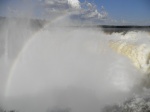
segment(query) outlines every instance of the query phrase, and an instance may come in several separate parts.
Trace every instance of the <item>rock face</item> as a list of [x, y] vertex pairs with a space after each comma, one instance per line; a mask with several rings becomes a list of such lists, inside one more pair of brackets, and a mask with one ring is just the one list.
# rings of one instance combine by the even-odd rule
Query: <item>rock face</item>
[[150, 98], [144, 98], [136, 97], [138, 98], [133, 98], [127, 101], [126, 101], [122, 104], [120, 104], [112, 106], [108, 106], [104, 108], [102, 112], [150, 112]]

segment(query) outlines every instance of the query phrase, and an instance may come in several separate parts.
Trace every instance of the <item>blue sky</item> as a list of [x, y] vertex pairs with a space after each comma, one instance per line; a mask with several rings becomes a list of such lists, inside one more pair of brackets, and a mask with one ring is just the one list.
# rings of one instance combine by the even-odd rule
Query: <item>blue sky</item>
[[[99, 9], [101, 7], [99, 6], [104, 6], [110, 17], [114, 18], [115, 19], [124, 19], [130, 21], [147, 21], [149, 20], [150, 22], [150, 0], [89, 0], [89, 1], [93, 2], [92, 1], [96, 4]], [[82, 1], [84, 0], [80, 0]]]
[[[150, 23], [150, 0], [86, 0], [88, 1], [92, 3], [96, 4], [98, 10], [100, 11], [101, 6], [103, 6], [107, 12], [109, 17], [115, 20], [120, 21], [122, 20], [130, 22], [137, 22], [137, 23], [141, 22]], [[32, 7], [33, 3], [35, 5], [36, 3], [36, 9], [35, 13], [41, 12], [40, 11], [41, 8], [38, 8], [38, 2], [36, 2], [40, 0], [0, 0], [0, 15], [6, 15], [8, 8], [8, 7], [12, 7], [18, 10], [22, 9], [26, 9], [27, 8]], [[27, 6], [25, 5], [26, 3], [26, 1], [31, 1], [31, 4]], [[80, 2], [84, 2], [85, 0], [80, 0]], [[21, 2], [22, 1], [24, 2]], [[39, 12], [36, 12], [37, 11]]]

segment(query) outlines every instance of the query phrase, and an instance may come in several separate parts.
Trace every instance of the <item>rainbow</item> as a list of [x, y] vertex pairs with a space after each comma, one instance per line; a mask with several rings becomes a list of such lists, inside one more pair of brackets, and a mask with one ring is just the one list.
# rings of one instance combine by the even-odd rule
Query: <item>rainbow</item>
[[63, 16], [60, 16], [56, 18], [54, 19], [56, 20], [51, 21], [45, 25], [42, 29], [33, 34], [31, 37], [22, 48], [16, 57], [12, 65], [11, 66], [11, 67], [8, 74], [8, 78], [6, 82], [5, 90], [4, 95], [6, 99], [7, 99], [9, 95], [9, 91], [11, 86], [12, 79], [14, 76], [14, 72], [17, 66], [17, 65], [19, 62], [21, 58], [23, 53], [27, 50], [28, 46], [32, 43], [37, 36], [38, 35], [41, 33], [42, 33], [43, 29], [45, 29], [53, 23], [55, 23], [55, 22], [60, 20], [66, 15], [61, 15]]

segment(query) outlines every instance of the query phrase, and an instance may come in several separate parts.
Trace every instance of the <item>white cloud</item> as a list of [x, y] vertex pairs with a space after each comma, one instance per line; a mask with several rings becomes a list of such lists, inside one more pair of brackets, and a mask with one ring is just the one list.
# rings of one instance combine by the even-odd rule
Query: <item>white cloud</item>
[[108, 14], [104, 9], [104, 7], [100, 10], [102, 11], [98, 11], [95, 5], [87, 2], [86, 1], [83, 5], [81, 16], [82, 18], [87, 19], [99, 20], [103, 20], [107, 18]]
[[97, 11], [99, 10], [95, 9], [93, 10], [86, 10], [82, 13], [82, 17], [86, 19], [91, 19], [89, 18], [98, 19], [105, 19], [107, 16], [107, 12], [103, 12], [101, 13]]
[[80, 2], [77, 0], [45, 0], [45, 4], [51, 6], [49, 7], [54, 7], [59, 9], [60, 7], [64, 7], [65, 5], [65, 9], [73, 8], [77, 9], [80, 8]]
[[[96, 5], [93, 4], [88, 2], [84, 2], [82, 3], [78, 0], [38, 0], [35, 4], [28, 2], [20, 2], [20, 5], [17, 5], [20, 7], [12, 7], [8, 8], [8, 15], [25, 17], [29, 17], [29, 16], [33, 17], [37, 16], [41, 18], [47, 18], [50, 20], [56, 19], [59, 16], [66, 16], [66, 18], [70, 18], [72, 20], [83, 21], [81, 22], [90, 21], [103, 21], [107, 19], [108, 18], [108, 14], [105, 10], [103, 5], [99, 11], [96, 6]], [[25, 5], [24, 4], [28, 6], [29, 7], [21, 7]]]
[[80, 8], [80, 4], [79, 0], [68, 0], [68, 4], [73, 8], [75, 8], [79, 9]]
[[66, 11], [69, 7], [67, 0], [45, 0], [44, 3], [44, 7], [50, 12], [55, 12], [53, 11], [57, 12], [58, 11], [59, 12]]
[[[66, 16], [70, 15], [70, 17], [75, 17], [71, 19], [79, 18], [78, 19], [78, 20], [82, 20], [83, 21], [88, 20], [92, 21], [105, 20], [107, 18], [108, 14], [104, 9], [104, 7], [103, 5], [100, 11], [97, 11], [99, 10], [95, 7], [97, 6], [88, 2], [80, 3], [79, 0], [45, 0], [44, 2], [44, 6], [46, 13], [46, 15], [52, 16], [51, 17], [54, 15], [64, 14], [68, 15]], [[47, 13], [48, 11], [48, 14]]]

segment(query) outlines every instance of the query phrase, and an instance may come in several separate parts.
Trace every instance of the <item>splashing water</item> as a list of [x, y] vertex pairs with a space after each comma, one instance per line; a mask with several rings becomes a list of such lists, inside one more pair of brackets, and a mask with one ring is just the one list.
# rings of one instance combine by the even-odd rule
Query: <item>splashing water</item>
[[150, 47], [145, 44], [144, 44], [137, 46], [133, 44], [131, 44], [124, 42], [119, 41], [115, 42], [111, 41], [108, 43], [110, 43], [110, 47], [114, 49], [118, 52], [129, 57], [133, 62], [133, 64], [145, 74], [149, 74], [150, 66], [149, 61], [150, 63]]
[[109, 47], [109, 42], [113, 37], [120, 38], [120, 34], [105, 35], [103, 32], [96, 29], [67, 27], [56, 27], [56, 28], [48, 26], [39, 32], [33, 37], [28, 42], [24, 47], [20, 54], [15, 61], [10, 71], [7, 83], [5, 95], [7, 104], [7, 108], [13, 109], [15, 108], [22, 111], [47, 111], [47, 109], [50, 111], [54, 109], [55, 107], [64, 109], [68, 108], [74, 112], [76, 111], [81, 112], [85, 111], [88, 112], [93, 111], [97, 112], [107, 104], [115, 103], [131, 96], [135, 93], [141, 84], [142, 76], [130, 63], [130, 61], [120, 55], [114, 54]]
[[[3, 104], [8, 110], [15, 109], [21, 112], [39, 112], [43, 111], [54, 112], [98, 112], [107, 105], [111, 105], [115, 103], [122, 102], [126, 99], [130, 98], [136, 94], [140, 95], [144, 93], [148, 93], [149, 89], [145, 89], [147, 82], [149, 82], [149, 78], [145, 77], [142, 72], [138, 71], [136, 67], [133, 66], [131, 61], [124, 57], [113, 52], [110, 46], [116, 50], [129, 57], [135, 64], [140, 57], [144, 56], [140, 63], [136, 64], [140, 69], [139, 65], [143, 67], [147, 66], [146, 60], [149, 56], [146, 55], [149, 53], [142, 50], [134, 50], [142, 44], [149, 44], [149, 34], [146, 32], [129, 32], [123, 36], [121, 33], [115, 33], [108, 35], [103, 32], [98, 28], [92, 27], [70, 27], [75, 24], [71, 20], [67, 24], [65, 16], [61, 16], [58, 20], [47, 23], [43, 29], [43, 22], [42, 26], [39, 21], [34, 21], [36, 26], [32, 29], [32, 21], [20, 22], [21, 24], [17, 25], [19, 20], [11, 21], [7, 24], [5, 29], [10, 28], [2, 35], [5, 46], [1, 55], [0, 61], [1, 61], [0, 67], [6, 83], [3, 82], [0, 86], [3, 85]], [[94, 12], [90, 12], [91, 15], [84, 15], [83, 19], [86, 17], [92, 18], [98, 15], [101, 16], [95, 9]], [[69, 0], [72, 7], [80, 9], [78, 1], [76, 1], [76, 5], [73, 6], [73, 0]], [[139, 54], [139, 58], [131, 55], [135, 53]], [[58, 23], [65, 23], [65, 25], [59, 26]], [[60, 18], [64, 20], [60, 22]], [[48, 4], [53, 5], [53, 2]], [[17, 24], [16, 30], [14, 28]], [[149, 69], [143, 69], [147, 71]]]

